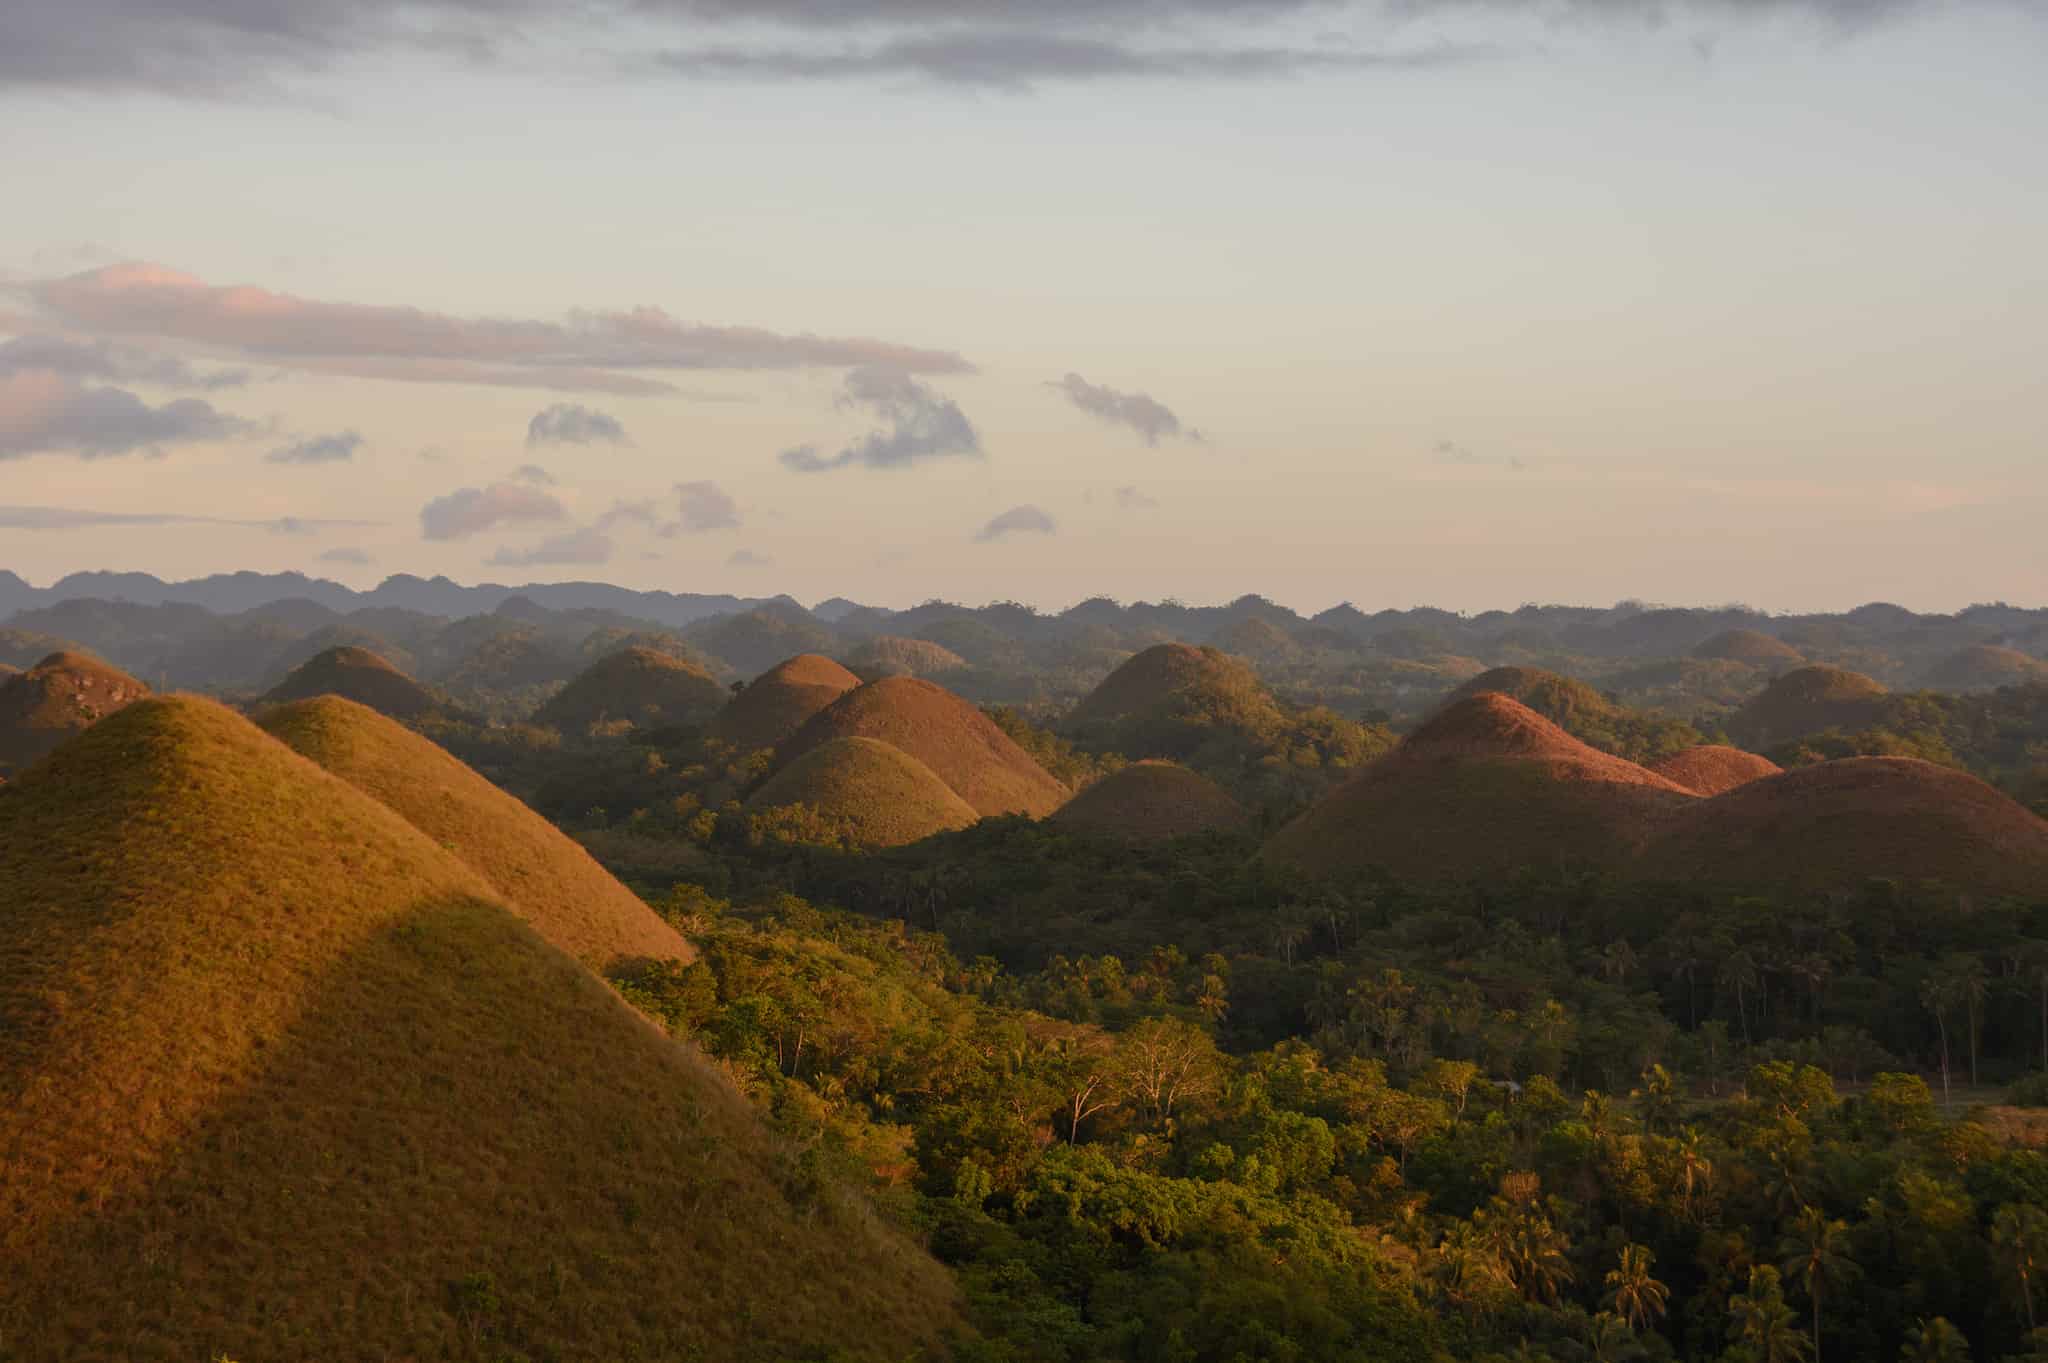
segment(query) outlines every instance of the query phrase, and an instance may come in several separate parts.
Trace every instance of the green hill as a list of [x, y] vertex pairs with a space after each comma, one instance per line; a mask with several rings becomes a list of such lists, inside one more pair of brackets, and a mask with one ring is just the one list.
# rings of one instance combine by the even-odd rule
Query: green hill
[[535, 722], [560, 730], [566, 736], [581, 737], [614, 725], [647, 730], [707, 722], [722, 708], [728, 697], [727, 690], [701, 668], [688, 661], [637, 645], [602, 658], [566, 685], [537, 712]]
[[967, 827], [979, 819], [975, 811], [924, 763], [885, 742], [865, 737], [842, 737], [826, 741], [795, 758], [764, 783], [746, 802], [748, 810], [761, 811], [801, 805], [811, 810], [840, 841], [866, 847], [902, 846], [945, 831]]
[[894, 636], [879, 636], [865, 642], [847, 658], [847, 665], [864, 678], [871, 680], [886, 676], [926, 677], [964, 669], [970, 665], [966, 659], [952, 650], [932, 641]]

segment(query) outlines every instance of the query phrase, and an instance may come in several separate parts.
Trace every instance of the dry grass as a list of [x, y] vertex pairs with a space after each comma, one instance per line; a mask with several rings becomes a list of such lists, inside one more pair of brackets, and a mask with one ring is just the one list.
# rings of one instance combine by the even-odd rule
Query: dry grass
[[1607, 717], [1613, 715], [1618, 708], [1588, 684], [1545, 669], [1506, 665], [1483, 672], [1460, 686], [1447, 699], [1442, 710], [1488, 692], [1506, 696], [1564, 726], [1582, 717]]
[[1206, 832], [1242, 828], [1250, 821], [1246, 810], [1213, 781], [1175, 763], [1145, 760], [1127, 766], [1084, 789], [1052, 816], [1058, 823], [1111, 836], [1140, 840], [1160, 840]]
[[865, 642], [848, 657], [847, 665], [863, 677], [870, 680], [888, 676], [930, 676], [968, 668], [968, 661], [952, 650], [931, 641], [895, 636], [879, 636]]
[[1698, 798], [1664, 777], [1583, 744], [1553, 723], [1510, 697], [1487, 692], [1452, 704], [1403, 742], [1393, 754], [1371, 765], [1269, 839], [1263, 856], [1319, 874], [1379, 867], [1406, 879], [1444, 883], [1492, 879], [1527, 869], [1624, 870], [1663, 822]]
[[1722, 632], [1704, 641], [1691, 651], [1695, 659], [1732, 661], [1761, 665], [1780, 663], [1796, 663], [1804, 659], [1800, 651], [1780, 640], [1756, 630], [1739, 628]]
[[827, 741], [795, 758], [772, 776], [746, 802], [754, 811], [803, 804], [835, 827], [848, 843], [871, 847], [903, 846], [941, 832], [967, 827], [979, 819], [975, 811], [924, 763], [886, 742], [864, 737], [842, 737]]
[[1689, 749], [1649, 765], [1649, 770], [1701, 796], [1718, 795], [1753, 781], [1780, 774], [1783, 769], [1764, 757], [1724, 745], [1704, 745]]
[[1881, 683], [1861, 674], [1830, 666], [1815, 665], [1797, 668], [1778, 677], [1729, 717], [1727, 728], [1738, 740], [1752, 747], [1765, 747], [1833, 728], [1853, 730], [1868, 726], [1875, 718], [1887, 693]]
[[637, 645], [602, 658], [569, 683], [536, 713], [535, 722], [578, 737], [601, 725], [624, 722], [645, 730], [708, 721], [727, 701], [728, 691], [698, 665]]
[[1251, 699], [1239, 703], [1258, 703], [1279, 713], [1261, 683], [1244, 663], [1217, 649], [1168, 642], [1145, 649], [1123, 663], [1081, 701], [1067, 718], [1069, 727], [1080, 728], [1154, 716], [1169, 708], [1182, 707], [1208, 696]]
[[2048, 664], [2016, 649], [1990, 645], [1977, 645], [1960, 650], [1930, 670], [1925, 679], [1929, 686], [1953, 690], [1986, 689], [2048, 680]]
[[264, 704], [282, 704], [326, 695], [339, 696], [401, 721], [415, 721], [446, 708], [443, 699], [370, 650], [350, 644], [329, 648], [305, 662], [262, 698]]
[[0, 795], [0, 1149], [0, 1339], [21, 1359], [244, 1359], [783, 1358], [847, 1349], [894, 1359], [955, 1321], [950, 1287], [938, 1266], [831, 1192], [792, 1206], [788, 1159], [704, 1061], [654, 1028], [492, 898], [490, 887], [418, 829], [217, 705], [176, 697], [139, 703], [82, 736]]
[[601, 971], [624, 959], [694, 959], [694, 950], [681, 935], [595, 862], [582, 846], [428, 739], [352, 701], [328, 696], [272, 709], [258, 718], [262, 728], [303, 756], [393, 810], [473, 869], [551, 944]]
[[744, 749], [771, 748], [794, 735], [812, 716], [861, 684], [860, 678], [835, 661], [812, 653], [789, 659], [763, 674], [730, 700], [711, 724], [711, 734]]
[[927, 766], [983, 818], [1016, 812], [1042, 818], [1064, 803], [1071, 793], [974, 706], [929, 681], [897, 676], [872, 682], [844, 695], [814, 717], [777, 752], [783, 765], [836, 737], [876, 738], [905, 752]]
[[86, 655], [67, 651], [50, 654], [27, 671], [0, 679], [0, 773], [14, 772], [36, 761], [75, 734], [149, 693], [149, 687], [123, 672]]

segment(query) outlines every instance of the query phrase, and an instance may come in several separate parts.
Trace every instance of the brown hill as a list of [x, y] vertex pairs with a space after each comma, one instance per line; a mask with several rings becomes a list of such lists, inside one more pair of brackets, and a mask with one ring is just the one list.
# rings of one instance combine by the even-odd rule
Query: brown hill
[[1203, 648], [1180, 643], [1164, 643], [1142, 650], [1123, 663], [1088, 694], [1068, 716], [1069, 725], [1079, 727], [1146, 716], [1189, 695], [1247, 692], [1263, 696], [1263, 687], [1241, 661], [1215, 648]]
[[643, 647], [630, 647], [601, 659], [569, 683], [536, 712], [536, 723], [557, 728], [566, 735], [582, 736], [601, 726], [620, 723], [645, 730], [709, 721], [724, 704], [728, 693], [714, 678], [693, 663]]
[[1589, 684], [1545, 669], [1519, 666], [1502, 666], [1485, 671], [1454, 690], [1444, 703], [1444, 709], [1482, 694], [1495, 693], [1509, 697], [1568, 730], [1585, 719], [1609, 717], [1619, 708]]
[[1718, 633], [1692, 649], [1692, 657], [1704, 660], [1736, 661], [1755, 665], [1794, 664], [1804, 660], [1799, 650], [1778, 639], [1753, 629], [1737, 628]]
[[796, 805], [806, 805], [837, 830], [847, 842], [870, 847], [902, 846], [942, 832], [967, 827], [979, 819], [975, 811], [927, 765], [888, 743], [862, 736], [831, 739], [795, 758], [764, 783], [747, 801], [748, 809], [763, 810]]
[[409, 677], [377, 654], [352, 644], [330, 648], [305, 662], [262, 698], [263, 704], [281, 704], [326, 695], [340, 696], [400, 721], [416, 721], [446, 709], [444, 700], [433, 691]]
[[0, 773], [21, 770], [72, 736], [149, 693], [149, 688], [129, 675], [82, 653], [60, 652], [48, 656], [28, 670], [0, 680]]
[[927, 640], [885, 635], [867, 640], [847, 658], [847, 665], [864, 678], [871, 680], [887, 676], [925, 677], [965, 669], [970, 665], [964, 657], [940, 644]]
[[2048, 823], [1974, 777], [1927, 762], [1900, 758], [1852, 758], [1799, 768], [1749, 783], [1685, 810], [1651, 843], [1644, 858], [1644, 872], [1665, 879], [1777, 890], [1849, 889], [1872, 877], [1938, 881], [1969, 891], [2039, 895], [2048, 884]]
[[1212, 831], [1236, 829], [1248, 824], [1248, 812], [1215, 782], [1176, 763], [1145, 761], [1132, 764], [1084, 789], [1053, 815], [1054, 821], [1071, 827], [1134, 840], [1160, 840]]
[[17, 670], [22, 670], [53, 654], [66, 652], [86, 655], [87, 650], [60, 637], [38, 632], [12, 629], [0, 629], [0, 664], [5, 664]]
[[1780, 774], [1783, 769], [1764, 757], [1724, 745], [1702, 745], [1684, 751], [1650, 765], [1650, 770], [1699, 795], [1714, 796], [1756, 780]]
[[1067, 717], [1065, 728], [1084, 744], [1143, 758], [1192, 759], [1218, 740], [1268, 737], [1285, 729], [1289, 718], [1249, 666], [1215, 648], [1169, 643], [1146, 648], [1123, 663], [1081, 701]]
[[1261, 854], [1275, 862], [1319, 874], [1379, 867], [1407, 880], [1443, 882], [1477, 881], [1531, 869], [1623, 870], [1662, 821], [1698, 798], [1666, 778], [1580, 742], [1549, 720], [1509, 697], [1488, 692], [1443, 709], [1389, 756], [1369, 766], [1274, 835]]
[[843, 1349], [896, 1359], [956, 1319], [943, 1270], [828, 1185], [800, 1209], [784, 1194], [788, 1157], [706, 1062], [635, 1015], [604, 983], [539, 938], [467, 867], [397, 815], [212, 703], [175, 698], [140, 702], [77, 738], [0, 798], [0, 1144], [8, 1206], [0, 1222], [0, 1323], [11, 1355], [42, 1360], [814, 1357]]
[[806, 654], [784, 661], [752, 682], [728, 702], [709, 727], [712, 735], [747, 750], [772, 747], [792, 736], [809, 718], [861, 683], [859, 677], [835, 661], [815, 654]]
[[470, 867], [551, 944], [596, 969], [645, 958], [691, 960], [696, 954], [684, 938], [557, 828], [429, 740], [362, 705], [332, 695], [279, 707], [261, 715], [260, 727], [302, 755], [399, 814]]
[[1965, 648], [1951, 655], [1929, 670], [1924, 679], [1927, 686], [1954, 691], [1978, 690], [2048, 681], [2048, 663], [2012, 648], [1990, 645], [1977, 645]]
[[1798, 668], [1777, 677], [1727, 719], [1728, 732], [1752, 749], [1794, 740], [1832, 728], [1856, 730], [1873, 723], [1881, 711], [1886, 688], [1867, 676], [1832, 666], [1815, 665]]
[[874, 681], [844, 695], [813, 717], [777, 753], [783, 765], [836, 737], [868, 737], [890, 743], [926, 765], [983, 818], [1016, 812], [1042, 818], [1064, 803], [1070, 792], [974, 706], [931, 682], [904, 676]]

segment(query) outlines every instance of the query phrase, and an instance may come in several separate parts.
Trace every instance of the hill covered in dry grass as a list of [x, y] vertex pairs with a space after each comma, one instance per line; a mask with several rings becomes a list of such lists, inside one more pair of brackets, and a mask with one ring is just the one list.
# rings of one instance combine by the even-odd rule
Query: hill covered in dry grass
[[1799, 650], [1777, 638], [1754, 629], [1738, 628], [1725, 631], [1708, 638], [1693, 649], [1691, 655], [1695, 659], [1741, 662], [1748, 665], [1768, 667], [1795, 666], [1804, 660]]
[[150, 688], [128, 674], [84, 654], [65, 651], [46, 656], [26, 671], [0, 678], [0, 775], [18, 771], [51, 751], [68, 738], [148, 694]]
[[842, 842], [865, 847], [900, 847], [941, 832], [967, 827], [978, 820], [977, 812], [925, 764], [889, 743], [867, 737], [839, 737], [824, 742], [788, 762], [746, 801], [749, 810], [762, 811], [801, 805], [812, 811]]
[[704, 1060], [660, 1032], [503, 904], [477, 872], [391, 810], [210, 702], [147, 699], [94, 727], [0, 793], [0, 1179], [0, 1332], [11, 1355], [38, 1360], [664, 1358], [902, 1357], [955, 1320], [952, 1290], [938, 1266], [832, 1187], [790, 1177], [794, 1164]]
[[414, 722], [446, 710], [445, 699], [396, 668], [379, 654], [357, 645], [340, 645], [324, 650], [293, 670], [283, 681], [262, 697], [262, 704], [282, 704], [327, 695], [341, 697], [403, 722]]
[[805, 654], [786, 660], [755, 679], [729, 701], [710, 725], [711, 735], [746, 749], [770, 748], [794, 735], [809, 718], [861, 684], [861, 679], [839, 663], [817, 654]]
[[642, 646], [633, 646], [604, 657], [573, 679], [535, 714], [535, 721], [577, 738], [611, 725], [651, 730], [706, 722], [723, 707], [729, 694], [712, 676], [694, 663]]
[[1747, 747], [1762, 748], [1799, 739], [1829, 729], [1857, 730], [1875, 722], [1882, 713], [1887, 688], [1868, 676], [1834, 666], [1814, 665], [1794, 669], [1779, 676], [1735, 711], [1727, 720], [1728, 732]]
[[1247, 811], [1215, 782], [1178, 764], [1150, 759], [1131, 764], [1087, 787], [1054, 814], [1054, 822], [1108, 836], [1140, 840], [1156, 840], [1244, 827], [1251, 819]]
[[938, 643], [922, 639], [883, 635], [866, 640], [847, 657], [847, 665], [864, 678], [871, 680], [886, 676], [927, 677], [965, 669], [971, 665], [965, 657]]
[[1681, 752], [1651, 765], [1649, 770], [1703, 796], [1717, 795], [1750, 782], [1779, 774], [1783, 769], [1765, 757], [1723, 745], [1701, 745]]

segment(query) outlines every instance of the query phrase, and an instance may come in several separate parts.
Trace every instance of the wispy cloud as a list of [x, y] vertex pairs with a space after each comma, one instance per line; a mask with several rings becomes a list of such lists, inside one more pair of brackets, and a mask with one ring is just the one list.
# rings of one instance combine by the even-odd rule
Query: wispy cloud
[[443, 541], [464, 539], [504, 524], [537, 523], [567, 519], [567, 509], [554, 497], [538, 488], [502, 481], [482, 488], [464, 488], [430, 501], [420, 510], [422, 533], [427, 540]]
[[364, 528], [381, 524], [375, 521], [344, 519], [321, 519], [290, 517], [262, 519], [221, 517], [161, 512], [135, 513], [44, 506], [0, 505], [0, 529], [58, 531], [124, 526], [197, 525], [241, 527], [288, 535], [306, 535], [339, 528]]
[[249, 433], [252, 425], [197, 398], [185, 398], [154, 406], [124, 388], [84, 384], [50, 370], [28, 370], [0, 376], [0, 460], [46, 453], [65, 453], [89, 459], [157, 451], [167, 445], [223, 440]]
[[364, 442], [363, 438], [356, 430], [344, 431], [306, 438], [273, 450], [264, 456], [267, 463], [290, 465], [314, 465], [351, 461]]
[[727, 558], [727, 565], [734, 568], [747, 569], [767, 568], [773, 565], [774, 560], [770, 557], [758, 554], [748, 549], [737, 549]]
[[179, 357], [156, 353], [103, 341], [42, 334], [24, 334], [0, 343], [0, 376], [38, 370], [73, 379], [215, 391], [244, 386], [251, 380], [248, 369], [204, 370]]
[[1172, 410], [1148, 395], [1141, 393], [1127, 393], [1090, 383], [1080, 375], [1070, 372], [1061, 380], [1047, 385], [1062, 392], [1075, 407], [1107, 423], [1124, 427], [1136, 433], [1146, 445], [1156, 447], [1162, 439], [1183, 438], [1199, 443], [1204, 439], [1200, 431], [1186, 427]]
[[611, 538], [595, 527], [584, 527], [549, 539], [534, 547], [523, 549], [503, 547], [487, 561], [494, 566], [601, 565], [610, 562], [615, 552], [615, 545]]
[[810, 445], [784, 451], [779, 457], [783, 466], [800, 473], [822, 472], [855, 465], [873, 468], [897, 468], [928, 460], [955, 457], [980, 458], [983, 452], [979, 433], [955, 402], [903, 372], [878, 368], [861, 368], [848, 373], [837, 406], [870, 412], [883, 426], [827, 458]]
[[1027, 504], [1012, 508], [991, 519], [974, 537], [977, 542], [992, 542], [1013, 534], [1053, 534], [1057, 528], [1053, 518], [1037, 506]]
[[622, 445], [631, 443], [622, 424], [606, 413], [576, 404], [557, 403], [536, 414], [529, 422], [527, 441], [529, 447], [548, 444], [578, 444], [603, 443]]
[[513, 480], [541, 487], [552, 487], [558, 485], [558, 481], [546, 468], [533, 464], [525, 464], [516, 469], [513, 476]]
[[369, 566], [373, 561], [369, 554], [360, 548], [339, 546], [325, 551], [318, 556], [318, 560], [322, 562], [353, 566]]
[[1456, 442], [1445, 440], [1436, 443], [1430, 450], [1431, 461], [1440, 464], [1467, 467], [1493, 467], [1519, 472], [1528, 470], [1530, 465], [1518, 457], [1481, 454]]
[[742, 522], [737, 502], [714, 481], [695, 481], [676, 484], [677, 520], [663, 529], [664, 534], [692, 534], [740, 527]]
[[1126, 512], [1153, 509], [1159, 506], [1159, 502], [1136, 487], [1127, 485], [1115, 488], [1114, 497], [1117, 508]]

